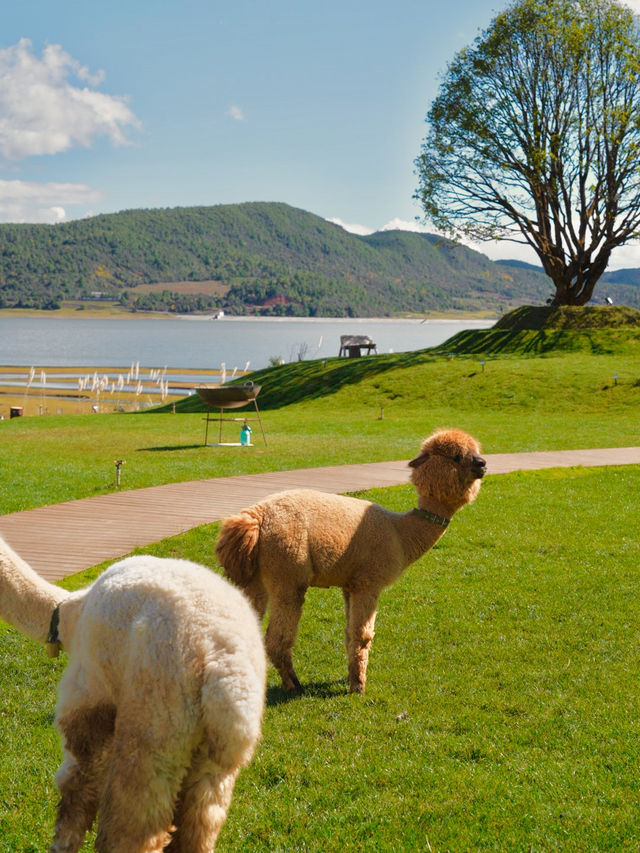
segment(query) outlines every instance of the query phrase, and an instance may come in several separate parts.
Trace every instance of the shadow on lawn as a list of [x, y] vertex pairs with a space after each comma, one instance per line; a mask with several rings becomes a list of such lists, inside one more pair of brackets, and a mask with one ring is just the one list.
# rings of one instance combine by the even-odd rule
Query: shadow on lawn
[[155, 446], [143, 448], [137, 448], [135, 452], [160, 452], [195, 449], [206, 446], [202, 443], [183, 445], [161, 446]]
[[303, 685], [303, 689], [301, 693], [290, 693], [286, 692], [279, 686], [272, 686], [267, 688], [266, 700], [268, 707], [272, 707], [302, 698], [312, 697], [325, 699], [334, 697], [347, 695], [347, 689], [345, 680], [337, 680], [330, 682], [312, 682]]

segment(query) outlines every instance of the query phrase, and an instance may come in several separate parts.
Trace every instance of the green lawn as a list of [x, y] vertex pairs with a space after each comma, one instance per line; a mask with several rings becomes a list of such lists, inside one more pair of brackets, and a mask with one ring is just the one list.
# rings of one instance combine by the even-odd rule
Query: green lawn
[[[640, 849], [638, 821], [640, 742], [637, 723], [638, 576], [637, 509], [640, 468], [554, 470], [488, 477], [475, 504], [461, 512], [437, 547], [415, 564], [382, 595], [365, 697], [347, 694], [341, 594], [336, 590], [309, 591], [296, 652], [297, 670], [308, 691], [300, 698], [284, 699], [274, 669], [270, 669], [264, 736], [253, 765], [242, 773], [218, 850], [283, 851], [615, 851]], [[0, 851], [43, 851], [51, 834], [56, 800], [53, 777], [61, 753], [51, 726], [55, 687], [65, 661], [48, 661], [43, 649], [7, 628], [0, 635], [3, 680], [0, 767]], [[209, 525], [146, 549], [161, 556], [180, 555], [213, 565], [216, 527]], [[414, 504], [410, 486], [370, 492], [368, 496], [400, 511]]]
[[[457, 515], [444, 539], [382, 595], [365, 697], [347, 695], [342, 596], [338, 590], [309, 590], [296, 651], [296, 669], [307, 690], [300, 698], [285, 698], [271, 668], [263, 740], [252, 765], [241, 774], [218, 851], [454, 851], [640, 851], [638, 822], [640, 743], [636, 678], [640, 621], [638, 523], [639, 466], [616, 468], [577, 468], [487, 477], [477, 501]], [[350, 361], [304, 362], [262, 374], [267, 449], [255, 429], [253, 449], [203, 447], [202, 413], [23, 418], [0, 423], [0, 511], [7, 512], [113, 490], [116, 458], [124, 458], [123, 489], [194, 478], [315, 465], [411, 458], [421, 438], [438, 426], [461, 426], [477, 435], [487, 452], [640, 445], [640, 356], [628, 336], [619, 352], [585, 352], [573, 347], [556, 354], [453, 357], [433, 351]], [[42, 853], [50, 841], [57, 797], [53, 777], [62, 755], [52, 721], [56, 686], [65, 663], [11, 629], [0, 626], [0, 853]], [[163, 556], [180, 556], [215, 566], [215, 524], [159, 543], [145, 550]], [[366, 494], [394, 510], [414, 506], [413, 489], [403, 486]], [[102, 569], [98, 567], [63, 582], [68, 589], [84, 585]]]
[[[204, 447], [203, 412], [123, 415], [48, 416], [0, 421], [0, 455], [6, 475], [0, 479], [0, 509], [4, 513], [107, 492], [115, 489], [115, 459], [125, 459], [121, 488], [134, 488], [176, 481], [310, 466], [412, 458], [422, 437], [438, 426], [460, 426], [477, 435], [487, 453], [640, 444], [640, 344], [637, 353], [595, 354], [572, 352], [540, 357], [507, 356], [481, 361], [477, 358], [437, 356], [431, 351], [366, 359], [304, 362], [261, 372], [264, 400], [262, 414], [269, 445], [265, 448], [257, 424], [253, 424], [254, 449]], [[225, 424], [225, 439], [238, 441], [239, 425]], [[299, 401], [278, 407], [278, 400]]]

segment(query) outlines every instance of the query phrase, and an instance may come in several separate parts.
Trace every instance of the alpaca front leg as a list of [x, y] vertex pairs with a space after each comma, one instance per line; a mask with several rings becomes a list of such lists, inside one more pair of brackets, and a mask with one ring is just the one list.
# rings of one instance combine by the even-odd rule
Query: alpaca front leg
[[293, 667], [292, 651], [296, 638], [306, 589], [297, 590], [289, 597], [272, 595], [269, 622], [265, 639], [265, 645], [267, 653], [271, 661], [280, 674], [282, 681], [282, 687], [285, 692], [301, 691], [302, 687]]
[[364, 693], [366, 685], [366, 674], [370, 648], [374, 635], [374, 629], [378, 596], [351, 593], [348, 605], [348, 623], [346, 631], [347, 640], [349, 692]]

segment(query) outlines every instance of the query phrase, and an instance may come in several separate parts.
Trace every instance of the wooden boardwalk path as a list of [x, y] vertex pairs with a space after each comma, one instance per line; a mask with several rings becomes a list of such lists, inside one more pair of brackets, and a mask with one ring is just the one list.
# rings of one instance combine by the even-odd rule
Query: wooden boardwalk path
[[[33, 568], [49, 580], [55, 580], [112, 559], [122, 557], [133, 550], [200, 525], [217, 521], [274, 492], [291, 488], [308, 487], [328, 492], [341, 493], [407, 483], [409, 471], [406, 460], [399, 461], [303, 469], [176, 483], [78, 500], [0, 516], [0, 533]], [[489, 474], [554, 467], [640, 464], [640, 447], [606, 449], [538, 452], [511, 454], [485, 454]]]

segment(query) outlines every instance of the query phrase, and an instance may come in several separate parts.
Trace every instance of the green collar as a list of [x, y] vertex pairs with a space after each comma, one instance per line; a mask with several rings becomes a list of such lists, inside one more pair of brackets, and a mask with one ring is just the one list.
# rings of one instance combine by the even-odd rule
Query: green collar
[[446, 528], [451, 520], [444, 517], [423, 509], [415, 508], [411, 512], [427, 520], [444, 528]]

